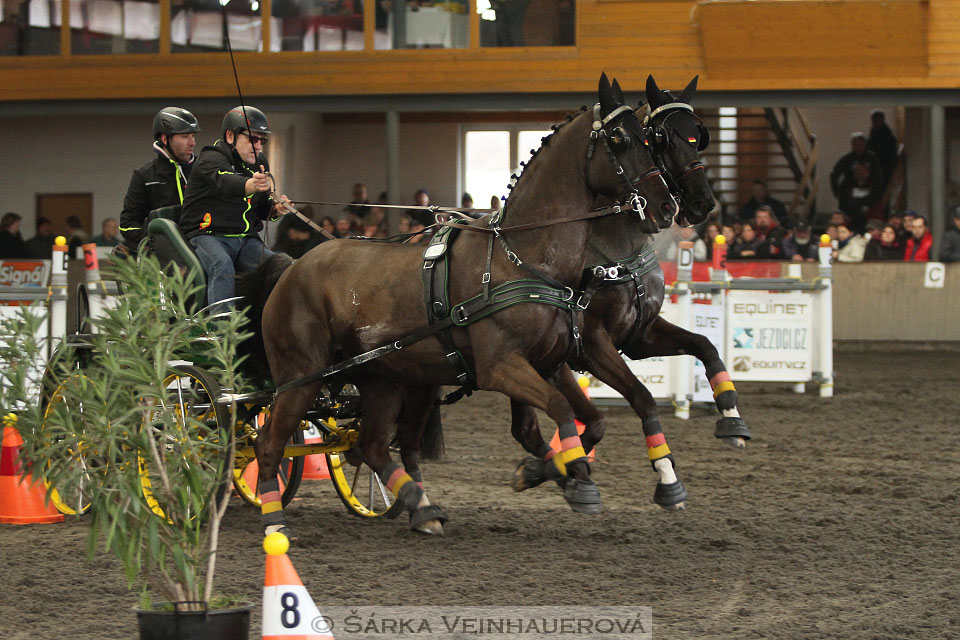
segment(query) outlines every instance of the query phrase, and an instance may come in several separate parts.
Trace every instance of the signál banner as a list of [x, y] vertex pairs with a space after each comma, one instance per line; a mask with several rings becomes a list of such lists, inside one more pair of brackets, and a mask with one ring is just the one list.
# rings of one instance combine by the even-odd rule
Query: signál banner
[[32, 303], [40, 299], [45, 299], [45, 291], [41, 297], [40, 289], [47, 286], [49, 279], [51, 262], [47, 260], [0, 260], [0, 287], [38, 287], [38, 296], [25, 296], [19, 299], [16, 294], [0, 295], [0, 305], [6, 305], [15, 306]]
[[733, 380], [755, 381], [807, 382], [812, 376], [813, 341], [812, 337], [813, 297], [799, 292], [779, 293], [731, 290], [727, 298], [728, 312], [726, 363]]

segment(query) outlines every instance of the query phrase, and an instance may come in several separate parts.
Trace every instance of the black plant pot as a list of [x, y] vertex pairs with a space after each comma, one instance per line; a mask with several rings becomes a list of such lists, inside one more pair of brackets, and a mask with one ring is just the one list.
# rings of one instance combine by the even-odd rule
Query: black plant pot
[[213, 610], [184, 612], [136, 609], [140, 636], [140, 640], [249, 640], [250, 612], [254, 604], [245, 604], [237, 607]]

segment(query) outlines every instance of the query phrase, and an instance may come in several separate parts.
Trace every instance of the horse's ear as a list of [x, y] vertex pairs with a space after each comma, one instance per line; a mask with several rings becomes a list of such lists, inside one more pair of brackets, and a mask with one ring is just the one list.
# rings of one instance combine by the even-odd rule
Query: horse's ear
[[646, 96], [651, 109], [654, 109], [664, 104], [661, 90], [658, 86], [652, 75], [649, 75], [646, 84]]
[[602, 73], [599, 81], [598, 94], [599, 101], [601, 108], [601, 112], [604, 114], [608, 113], [618, 106], [618, 104], [614, 97], [613, 90], [605, 73]]
[[699, 75], [696, 75], [684, 89], [678, 97], [676, 101], [687, 104], [690, 104], [692, 99], [696, 92]]
[[612, 83], [613, 96], [616, 101], [620, 104], [627, 104], [625, 99], [621, 88], [616, 78], [615, 77]]

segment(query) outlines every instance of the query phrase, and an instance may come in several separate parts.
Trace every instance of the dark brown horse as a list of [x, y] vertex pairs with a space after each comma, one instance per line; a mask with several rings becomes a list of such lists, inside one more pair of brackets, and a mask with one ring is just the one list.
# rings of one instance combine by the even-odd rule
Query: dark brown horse
[[[602, 265], [612, 276], [594, 298], [585, 315], [583, 355], [569, 362], [576, 369], [588, 371], [620, 393], [640, 417], [650, 462], [660, 476], [653, 501], [666, 509], [682, 509], [687, 494], [675, 471], [675, 463], [660, 427], [655, 399], [624, 363], [620, 352], [635, 360], [656, 356], [693, 355], [704, 363], [721, 416], [714, 434], [735, 447], [743, 447], [750, 434], [737, 410], [737, 394], [715, 347], [704, 337], [671, 324], [659, 315], [664, 295], [664, 278], [649, 238], [641, 235], [619, 236], [598, 230], [591, 239], [587, 265]], [[698, 152], [706, 148], [710, 136], [689, 105], [696, 90], [697, 77], [676, 97], [658, 88], [652, 76], [647, 81], [648, 116], [645, 121], [647, 140], [681, 206], [678, 220], [682, 225], [702, 222], [715, 204]], [[556, 454], [542, 439], [535, 411], [512, 400], [513, 434], [532, 455], [518, 467], [513, 488], [523, 490], [550, 478], [562, 479], [562, 466], [549, 462]], [[581, 438], [585, 451], [600, 441], [604, 432], [603, 415], [585, 398], [568, 365], [562, 365], [551, 381], [563, 392], [586, 427]]]
[[[526, 304], [515, 304], [489, 315], [469, 309], [480, 320], [472, 323], [454, 308], [449, 317], [462, 321], [451, 327], [452, 342], [473, 368], [478, 388], [502, 392], [517, 401], [545, 410], [565, 437], [561, 453], [569, 476], [564, 492], [573, 507], [590, 511], [599, 500], [574, 424], [574, 413], [565, 397], [545, 381], [541, 373], [554, 371], [567, 357], [579, 315], [573, 302], [587, 255], [587, 241], [596, 225], [589, 217], [598, 194], [636, 203], [633, 214], [607, 208], [607, 232], [626, 235], [668, 227], [677, 206], [642, 140], [643, 130], [633, 110], [624, 106], [621, 91], [601, 76], [598, 105], [558, 127], [528, 164], [500, 214], [469, 225], [449, 251], [449, 300], [481, 299], [488, 285], [491, 300], [509, 297], [514, 282], [527, 283]], [[362, 398], [361, 452], [363, 461], [372, 468], [410, 513], [412, 527], [440, 533], [443, 513], [429, 503], [420, 481], [391, 460], [388, 446], [395, 423], [417, 427], [401, 430], [401, 447], [414, 450], [403, 438], [417, 439], [442, 385], [458, 383], [447, 352], [435, 336], [408, 344], [403, 338], [422, 330], [426, 322], [420, 274], [425, 265], [421, 247], [347, 240], [321, 244], [285, 270], [267, 301], [261, 319], [266, 356], [278, 391], [268, 422], [255, 443], [260, 467], [264, 525], [268, 533], [285, 528], [275, 473], [285, 442], [323, 390], [324, 380], [302, 381], [335, 363], [383, 346], [389, 353], [342, 372], [342, 378], [357, 386]], [[416, 459], [403, 462], [415, 470]]]

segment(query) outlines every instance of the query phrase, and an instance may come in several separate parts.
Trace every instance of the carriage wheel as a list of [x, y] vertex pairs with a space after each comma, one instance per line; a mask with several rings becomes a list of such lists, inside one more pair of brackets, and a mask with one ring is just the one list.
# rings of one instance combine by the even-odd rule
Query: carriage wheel
[[[62, 483], [52, 486], [48, 481], [44, 483], [49, 492], [50, 500], [57, 510], [66, 515], [82, 515], [90, 509], [89, 492], [90, 488], [96, 481], [97, 469], [103, 466], [104, 461], [90, 451], [85, 449], [81, 440], [76, 447], [70, 449], [70, 459], [66, 464], [79, 465], [86, 472], [76, 478], [75, 482], [68, 484]], [[70, 388], [78, 384], [82, 384], [86, 378], [81, 372], [68, 377], [57, 385], [46, 398], [44, 409], [44, 420], [57, 412], [67, 412], [77, 424], [83, 424], [84, 416], [84, 404], [75, 400], [75, 394], [70, 393]], [[47, 465], [53, 465], [48, 460]]]
[[[204, 432], [200, 437], [209, 438], [230, 437], [232, 430], [227, 423], [228, 417], [227, 410], [214, 402], [220, 393], [220, 386], [202, 369], [189, 365], [175, 367], [164, 382], [169, 406], [174, 406], [180, 428], [186, 428], [186, 418], [192, 418], [201, 424]], [[159, 517], [166, 517], [165, 498], [160, 490], [161, 484], [160, 476], [147, 452], [139, 451], [138, 456], [142, 493], [150, 509]], [[172, 476], [177, 476], [177, 469], [192, 464], [189, 460], [176, 455], [178, 444], [176, 434], [160, 434], [157, 443], [167, 454], [169, 460], [178, 460], [177, 466], [168, 467], [167, 472]], [[229, 465], [224, 465], [224, 478], [219, 487], [216, 496], [218, 502], [229, 483]], [[152, 413], [145, 410], [143, 426], [150, 425]], [[195, 518], [206, 505], [202, 505], [190, 518]], [[209, 464], [219, 464], [218, 460], [208, 460]]]
[[403, 512], [403, 505], [395, 500], [391, 492], [387, 489], [373, 469], [358, 460], [348, 461], [349, 452], [327, 454], [327, 464], [331, 479], [338, 496], [351, 514], [361, 517], [373, 518], [383, 516], [394, 519]]
[[[259, 467], [256, 459], [249, 460], [238, 457], [233, 472], [233, 486], [241, 497], [247, 502], [257, 507], [262, 506], [258, 487], [259, 475]], [[278, 471], [278, 480], [281, 492], [281, 503], [285, 507], [291, 502], [299, 487], [303, 473], [304, 457], [286, 457], [281, 459]], [[296, 429], [288, 441], [287, 445], [299, 445], [304, 443], [303, 429]]]

